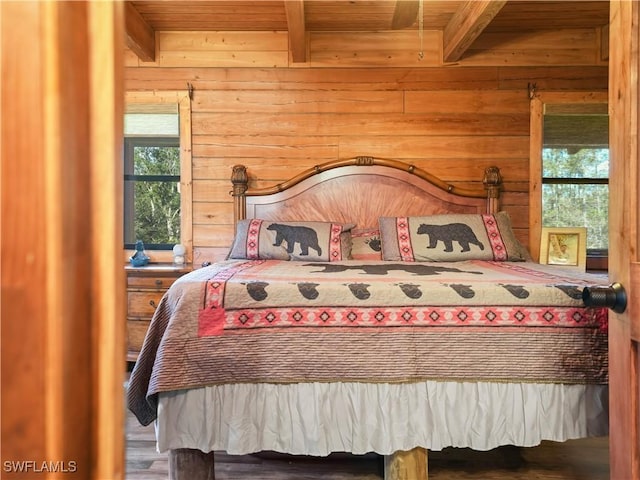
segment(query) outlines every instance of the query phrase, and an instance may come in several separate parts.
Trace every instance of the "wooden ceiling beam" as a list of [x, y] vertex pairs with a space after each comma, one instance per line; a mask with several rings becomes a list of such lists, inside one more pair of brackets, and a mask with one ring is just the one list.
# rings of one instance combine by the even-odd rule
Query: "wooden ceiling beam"
[[304, 8], [304, 0], [284, 0], [289, 36], [289, 46], [293, 62], [307, 62], [306, 28]]
[[455, 62], [459, 60], [465, 52], [489, 24], [507, 2], [506, 0], [469, 0], [464, 3], [456, 12], [446, 26], [443, 33], [443, 62]]
[[125, 22], [126, 42], [128, 47], [143, 61], [151, 62], [155, 61], [155, 32], [151, 26], [147, 23], [136, 9], [131, 2], [127, 1], [125, 4]]
[[421, 0], [396, 0], [391, 24], [391, 28], [394, 30], [406, 28], [411, 26], [416, 22], [418, 15]]

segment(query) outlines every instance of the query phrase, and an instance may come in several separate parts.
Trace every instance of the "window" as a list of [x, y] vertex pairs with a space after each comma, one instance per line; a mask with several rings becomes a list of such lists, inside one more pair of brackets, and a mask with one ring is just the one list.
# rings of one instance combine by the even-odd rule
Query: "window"
[[588, 255], [606, 255], [608, 248], [608, 180], [609, 172], [608, 119], [607, 115], [552, 115], [546, 114], [544, 118], [544, 142], [542, 154], [542, 227], [587, 227], [587, 247]]
[[137, 239], [142, 240], [152, 262], [173, 262], [172, 248], [179, 242], [186, 247], [186, 258], [188, 263], [193, 262], [192, 217], [191, 113], [191, 102], [187, 91], [132, 91], [125, 94], [123, 166], [123, 180], [124, 260], [127, 264]]
[[180, 159], [179, 138], [175, 137], [125, 137], [124, 173], [124, 226], [125, 248], [134, 248], [136, 240], [142, 240], [146, 249], [172, 249], [174, 245], [181, 242], [180, 221]]
[[590, 92], [539, 92], [531, 91], [530, 120], [529, 184], [529, 249], [534, 260], [539, 258], [542, 227], [587, 227], [587, 270], [606, 270], [608, 249], [609, 159], [608, 93], [604, 91]]

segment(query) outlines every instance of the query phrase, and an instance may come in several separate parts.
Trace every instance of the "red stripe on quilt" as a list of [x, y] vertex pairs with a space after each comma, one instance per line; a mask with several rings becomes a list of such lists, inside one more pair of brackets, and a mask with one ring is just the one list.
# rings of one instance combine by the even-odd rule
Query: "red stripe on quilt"
[[406, 261], [410, 262], [415, 261], [415, 258], [412, 246], [409, 225], [408, 217], [397, 217], [396, 222], [396, 226], [399, 250], [402, 261]]
[[506, 261], [508, 258], [508, 253], [504, 243], [494, 215], [488, 214], [483, 214], [482, 217], [485, 228], [492, 248], [493, 256], [495, 261]]
[[222, 335], [225, 327], [226, 313], [224, 306], [224, 297], [226, 282], [238, 272], [251, 267], [255, 265], [264, 263], [264, 259], [259, 261], [250, 261], [235, 265], [218, 272], [211, 278], [205, 282], [202, 308], [198, 311], [198, 337], [209, 336]]
[[441, 326], [464, 327], [537, 327], [594, 328], [599, 331], [607, 331], [608, 313], [605, 308], [560, 307], [538, 307], [532, 306], [522, 307], [506, 306], [488, 307], [478, 306], [472, 307], [460, 306], [458, 307], [401, 307], [375, 308], [338, 307], [270, 308], [228, 310], [224, 330], [249, 329], [271, 327], [356, 327]]

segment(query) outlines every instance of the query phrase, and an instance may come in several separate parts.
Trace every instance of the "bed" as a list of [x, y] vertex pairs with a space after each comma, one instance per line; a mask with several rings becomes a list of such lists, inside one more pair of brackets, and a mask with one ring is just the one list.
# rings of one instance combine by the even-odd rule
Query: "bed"
[[494, 166], [483, 172], [483, 178], [460, 185], [449, 184], [415, 166], [391, 159], [359, 157], [323, 163], [271, 188], [251, 188], [247, 167], [236, 165], [231, 175], [236, 234], [227, 259], [198, 269], [178, 279], [159, 304], [128, 383], [127, 406], [144, 426], [155, 421], [158, 451], [169, 451], [171, 478], [213, 478], [214, 451], [242, 454], [270, 451], [298, 455], [325, 456], [333, 452], [383, 454], [386, 479], [427, 479], [427, 451], [454, 446], [486, 451], [501, 445], [534, 446], [545, 440], [559, 441], [608, 434], [607, 389], [607, 309], [583, 305], [583, 287], [605, 285], [606, 279], [569, 269], [536, 264], [514, 235], [509, 216], [500, 210], [501, 172]]

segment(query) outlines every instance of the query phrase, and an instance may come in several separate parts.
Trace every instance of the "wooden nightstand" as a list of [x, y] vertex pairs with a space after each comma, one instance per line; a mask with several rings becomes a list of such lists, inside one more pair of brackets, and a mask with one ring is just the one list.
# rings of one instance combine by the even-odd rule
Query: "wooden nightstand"
[[177, 267], [172, 264], [164, 264], [158, 263], [136, 268], [129, 265], [125, 266], [127, 278], [127, 338], [128, 344], [127, 361], [132, 362], [136, 361], [153, 314], [162, 297], [177, 278], [191, 271], [191, 265]]

